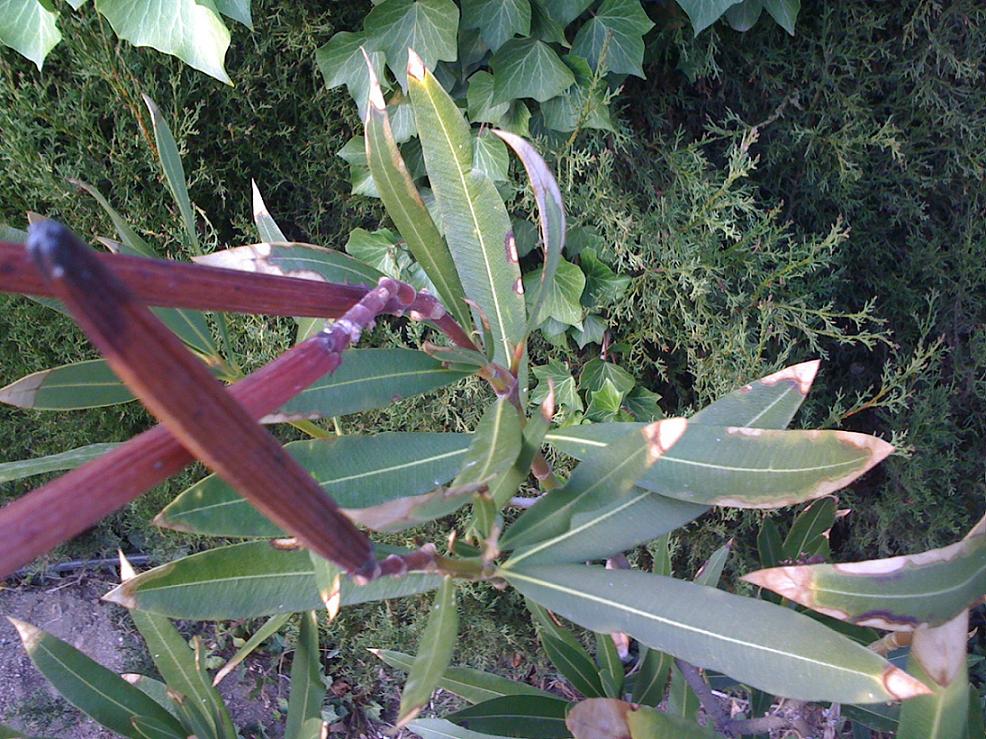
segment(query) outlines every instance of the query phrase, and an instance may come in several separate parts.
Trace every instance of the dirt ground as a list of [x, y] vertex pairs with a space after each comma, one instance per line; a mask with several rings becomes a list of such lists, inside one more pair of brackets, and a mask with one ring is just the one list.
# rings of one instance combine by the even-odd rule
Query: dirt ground
[[[37, 585], [10, 586], [0, 589], [0, 616], [12, 616], [30, 623], [73, 645], [101, 664], [118, 673], [148, 671], [150, 662], [138, 633], [131, 626], [125, 612], [118, 606], [100, 601], [100, 597], [115, 585], [107, 573], [105, 581], [98, 576], [72, 577]], [[24, 651], [16, 631], [5, 617], [0, 622], [0, 722], [29, 734], [70, 739], [101, 739], [115, 736], [64, 701], [36, 669]], [[247, 661], [220, 684], [220, 690], [245, 738], [279, 736], [277, 716], [278, 686], [276, 680], [261, 681], [259, 692], [253, 676], [268, 667]]]

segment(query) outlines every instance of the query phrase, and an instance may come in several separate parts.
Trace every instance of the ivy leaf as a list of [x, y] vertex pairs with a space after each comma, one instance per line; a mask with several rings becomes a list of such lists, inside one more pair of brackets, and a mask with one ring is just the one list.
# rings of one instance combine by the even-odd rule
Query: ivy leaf
[[227, 84], [233, 85], [224, 68], [224, 58], [230, 42], [230, 33], [212, 0], [97, 0], [96, 9], [107, 18], [116, 34], [136, 46], [150, 46], [162, 52], [178, 57], [189, 65]]
[[[575, 39], [572, 51], [588, 60], [595, 70], [602, 63], [605, 71], [617, 74], [629, 74], [644, 78], [642, 66], [644, 49], [643, 36], [654, 26], [638, 0], [605, 0], [593, 18], [580, 29]], [[605, 59], [601, 55], [605, 44], [606, 48]]]
[[566, 26], [585, 11], [596, 0], [536, 0], [553, 19], [564, 26]]
[[590, 227], [580, 226], [569, 228], [567, 234], [565, 250], [566, 254], [570, 257], [575, 257], [580, 255], [582, 251], [588, 248], [593, 248], [597, 252], [605, 246], [604, 238], [594, 229]]
[[591, 343], [600, 344], [604, 338], [605, 332], [608, 326], [607, 321], [597, 314], [588, 314], [583, 321], [583, 326], [581, 330], [573, 329], [573, 337], [581, 350], [587, 345]]
[[658, 420], [666, 417], [658, 405], [658, 402], [662, 396], [641, 386], [637, 385], [624, 397], [623, 405], [638, 421], [647, 422]]
[[549, 387], [549, 380], [553, 383], [556, 403], [561, 407], [579, 411], [583, 410], [583, 404], [578, 392], [575, 381], [569, 369], [559, 360], [552, 360], [546, 365], [532, 367], [532, 372], [539, 382], [533, 391], [531, 397], [531, 403], [540, 404], [548, 397]]
[[[370, 91], [369, 70], [361, 49], [368, 43], [366, 34], [343, 31], [336, 34], [325, 44], [316, 50], [316, 62], [328, 88], [345, 85], [358, 107], [361, 117], [363, 117]], [[385, 56], [381, 51], [368, 52], [374, 73], [382, 80]]]
[[800, 0], [763, 0], [763, 6], [779, 25], [781, 25], [787, 32], [791, 36], [795, 35], [795, 25], [800, 9]]
[[554, 43], [567, 48], [571, 47], [564, 33], [564, 25], [539, 4], [536, 0], [532, 6], [531, 26], [529, 35], [549, 43]]
[[762, 13], [763, 7], [763, 0], [743, 0], [742, 2], [729, 8], [725, 14], [726, 20], [733, 29], [739, 32], [746, 32], [755, 25]]
[[344, 251], [362, 262], [395, 279], [400, 279], [401, 270], [398, 258], [399, 252], [397, 247], [398, 239], [395, 233], [387, 229], [381, 229], [371, 232], [361, 228], [356, 228], [351, 232]]
[[627, 371], [616, 365], [598, 358], [593, 358], [583, 367], [579, 383], [580, 389], [592, 392], [602, 390], [607, 380], [612, 382], [617, 389], [622, 394], [629, 392], [636, 383], [634, 379]]
[[563, 259], [559, 262], [554, 278], [542, 286], [541, 281], [542, 267], [523, 275], [525, 295], [534, 296], [541, 290], [545, 291], [539, 315], [553, 318], [562, 323], [582, 328], [583, 311], [580, 300], [586, 284], [586, 277], [577, 266]]
[[515, 100], [511, 103], [507, 112], [498, 124], [498, 127], [522, 137], [530, 138], [530, 125], [531, 114], [526, 104], [520, 100]]
[[576, 82], [570, 69], [564, 64], [555, 51], [542, 41], [530, 38], [512, 40], [505, 43], [491, 59], [495, 83], [494, 102], [503, 102], [521, 98], [532, 98], [539, 102], [543, 102], [563, 93]]
[[469, 78], [466, 96], [469, 120], [475, 123], [484, 123], [498, 124], [510, 107], [510, 102], [494, 103], [494, 78], [488, 71], [478, 71]]
[[599, 308], [614, 304], [620, 301], [631, 283], [629, 276], [619, 275], [597, 257], [594, 248], [586, 248], [580, 254], [580, 265], [586, 277], [586, 289], [582, 299], [585, 306], [592, 308]]
[[462, 0], [462, 29], [478, 29], [482, 39], [494, 54], [506, 41], [517, 35], [526, 36], [530, 34], [531, 24], [531, 8], [529, 0]]
[[615, 130], [604, 94], [606, 88], [605, 84], [594, 83], [592, 71], [587, 61], [574, 54], [568, 54], [563, 60], [575, 75], [576, 83], [565, 93], [543, 103], [541, 108], [546, 127], [563, 132], [575, 131], [578, 127], [611, 131]]
[[408, 61], [408, 48], [414, 49], [424, 62], [429, 70], [434, 70], [439, 60], [452, 61], [457, 60], [457, 35], [459, 16], [459, 9], [452, 0], [384, 0], [370, 11], [364, 22], [368, 49], [385, 52], [388, 66], [403, 88], [407, 87], [406, 69]]
[[603, 422], [610, 421], [616, 418], [620, 411], [623, 394], [616, 386], [611, 379], [607, 378], [603, 380], [602, 387], [598, 390], [590, 393], [590, 403], [586, 410], [586, 417], [595, 422]]
[[742, 0], [676, 0], [691, 20], [695, 36], [719, 19], [731, 6], [738, 4]]
[[416, 136], [417, 132], [412, 105], [409, 98], [399, 87], [387, 102], [387, 114], [389, 118], [394, 142], [398, 144], [404, 143]]
[[40, 72], [46, 57], [53, 47], [58, 44], [62, 37], [56, 25], [58, 14], [49, 3], [38, 0], [0, 0], [0, 43], [15, 50], [34, 63]]
[[363, 136], [353, 136], [336, 154], [350, 165], [351, 193], [377, 198], [380, 195], [370, 172], [365, 150], [365, 140]]
[[487, 133], [483, 133], [473, 137], [473, 169], [482, 173], [495, 182], [506, 182], [508, 178], [509, 156], [505, 145], [501, 139]]

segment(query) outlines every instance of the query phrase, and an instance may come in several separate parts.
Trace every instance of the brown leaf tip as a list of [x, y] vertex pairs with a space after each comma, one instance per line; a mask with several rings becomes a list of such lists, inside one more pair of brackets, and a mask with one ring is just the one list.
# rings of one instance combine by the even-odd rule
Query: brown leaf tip
[[810, 361], [790, 366], [765, 377], [760, 380], [762, 384], [770, 386], [782, 381], [790, 381], [795, 384], [802, 395], [807, 395], [812, 385], [820, 365], [820, 359]]
[[661, 420], [643, 427], [642, 432], [647, 442], [648, 463], [652, 464], [674, 445], [686, 431], [688, 421], [684, 418], [678, 417], [674, 418]]
[[891, 695], [895, 700], [905, 700], [913, 697], [932, 694], [932, 692], [924, 683], [900, 669], [891, 665], [886, 668], [881, 677], [881, 681], [887, 693]]
[[408, 77], [417, 81], [424, 81], [426, 70], [423, 60], [414, 50], [409, 48], [408, 53], [407, 73]]

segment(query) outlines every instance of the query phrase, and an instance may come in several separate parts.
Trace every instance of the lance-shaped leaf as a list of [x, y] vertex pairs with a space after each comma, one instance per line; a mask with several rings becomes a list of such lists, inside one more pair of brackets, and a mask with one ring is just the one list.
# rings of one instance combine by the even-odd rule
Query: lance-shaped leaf
[[[130, 615], [146, 644], [151, 657], [159, 673], [172, 693], [180, 695], [182, 712], [189, 720], [189, 727], [194, 734], [222, 739], [236, 739], [237, 734], [225, 705], [207, 675], [202, 664], [201, 643], [198, 637], [194, 639], [194, 652], [167, 618], [160, 615], [134, 609]], [[122, 582], [131, 579], [137, 574], [121, 551], [120, 556], [120, 572]]]
[[663, 497], [637, 486], [613, 494], [608, 503], [598, 508], [574, 513], [567, 530], [515, 551], [510, 563], [546, 564], [597, 560], [628, 549], [672, 531], [703, 514], [708, 507]]
[[488, 319], [493, 336], [495, 362], [508, 367], [516, 346], [523, 340], [525, 328], [524, 305], [519, 267], [516, 261], [510, 219], [491, 179], [473, 168], [471, 130], [452, 99], [424, 66], [420, 58], [411, 51], [408, 72], [411, 99], [430, 183], [435, 196], [446, 239], [467, 297], [475, 302]]
[[[188, 193], [184, 170], [178, 148], [168, 123], [153, 100], [148, 95], [141, 95], [150, 113], [160, 161], [169, 190], [180, 212], [185, 230], [193, 250], [197, 254], [201, 253], [193, 209]], [[188, 19], [193, 23], [198, 20], [201, 28], [208, 28], [208, 20], [204, 19]], [[208, 14], [209, 8], [204, 5], [198, 9], [200, 14]], [[132, 0], [117, 0], [118, 4], [133, 5]], [[114, 29], [123, 39], [127, 37], [114, 25]], [[222, 81], [232, 84], [227, 77]], [[228, 30], [225, 37], [228, 46]], [[190, 0], [179, 0], [187, 4]]]
[[90, 254], [88, 249], [64, 226], [48, 221], [33, 225], [28, 245], [41, 271], [116, 372], [190, 452], [208, 464], [253, 501], [268, 516], [304, 541], [311, 549], [352, 571], [375, 566], [369, 542], [322, 492], [309, 474], [285, 453], [279, 443], [252, 419], [210, 374], [148, 310], [134, 300], [128, 290]]
[[827, 615], [853, 623], [895, 631], [910, 631], [920, 627], [941, 625], [972, 606], [986, 591], [986, 534], [978, 534], [946, 547], [916, 554], [854, 563], [786, 566], [762, 570], [745, 575], [743, 579]]
[[17, 630], [28, 655], [36, 667], [52, 684], [64, 698], [102, 725], [124, 736], [132, 735], [132, 718], [139, 716], [153, 718], [170, 727], [173, 731], [182, 732], [182, 726], [159, 704], [113, 672], [95, 662], [77, 649], [28, 623], [12, 618], [8, 618]]
[[318, 641], [318, 629], [314, 612], [308, 611], [301, 614], [301, 624], [291, 669], [291, 690], [285, 727], [285, 737], [302, 737], [301, 731], [306, 722], [312, 719], [320, 721], [322, 704], [326, 691], [323, 681]]
[[611, 634], [595, 633], [596, 647], [596, 656], [599, 672], [605, 695], [611, 698], [617, 698], [622, 695], [624, 680], [624, 669]]
[[14, 406], [39, 410], [73, 410], [108, 406], [128, 402], [134, 399], [134, 395], [115, 375], [105, 360], [99, 359], [72, 363], [30, 374], [0, 389], [0, 401]]
[[544, 437], [550, 425], [553, 411], [553, 396], [545, 399], [538, 412], [529, 420], [524, 428], [520, 451], [513, 465], [489, 487], [494, 507], [498, 510], [504, 506], [517, 491], [519, 487], [529, 476], [534, 458], [540, 452]]
[[702, 727], [693, 721], [664, 713], [648, 708], [642, 708], [638, 710], [630, 711], [627, 715], [627, 724], [630, 734], [630, 739], [717, 739], [720, 735], [710, 727]]
[[231, 248], [195, 258], [197, 263], [216, 267], [335, 283], [361, 285], [374, 285], [383, 274], [358, 260], [341, 252], [309, 244], [286, 242], [282, 243], [261, 243]]
[[273, 615], [246, 641], [216, 674], [213, 679], [213, 685], [217, 685], [264, 642], [284, 627], [290, 618], [290, 613]]
[[[183, 558], [139, 574], [108, 593], [103, 599], [131, 608], [138, 608], [178, 619], [214, 620], [256, 618], [277, 614], [319, 609], [323, 608], [314, 577], [314, 567], [308, 552], [298, 548], [282, 549], [269, 542], [257, 541], [213, 549]], [[347, 578], [342, 581], [341, 602], [343, 606], [416, 594], [435, 589], [442, 581], [438, 576], [413, 572], [399, 578], [383, 577], [359, 587]]]
[[508, 144], [524, 165], [538, 206], [541, 241], [544, 256], [539, 291], [529, 314], [529, 327], [539, 325], [541, 318], [541, 307], [544, 303], [547, 287], [551, 283], [561, 262], [566, 232], [566, 218], [562, 197], [556, 181], [544, 160], [532, 145], [524, 139], [507, 131], [496, 130], [492, 131]]
[[472, 500], [476, 493], [484, 492], [487, 482], [459, 485], [454, 484], [446, 488], [439, 488], [425, 495], [400, 498], [376, 506], [356, 510], [344, 509], [346, 514], [356, 523], [374, 531], [391, 533], [404, 530], [451, 514]]
[[674, 446], [685, 430], [685, 419], [676, 418], [662, 421], [630, 431], [611, 444], [586, 456], [563, 488], [553, 491], [528, 510], [506, 531], [501, 546], [516, 548], [531, 545], [565, 533], [574, 525], [573, 516], [579, 513], [591, 514], [627, 492], [640, 477], [664, 454]]
[[527, 600], [527, 606], [536, 623], [538, 636], [546, 652], [554, 665], [576, 690], [589, 697], [603, 697], [604, 692], [599, 673], [591, 657], [581, 644], [569, 630], [556, 623], [547, 610], [532, 600]]
[[[473, 704], [505, 696], [530, 695], [550, 696], [552, 695], [526, 683], [507, 679], [501, 676], [471, 668], [454, 666], [447, 668], [437, 682], [436, 687], [446, 690]], [[392, 667], [409, 672], [416, 657], [399, 652], [381, 649], [370, 649], [373, 654]]]
[[449, 665], [455, 648], [458, 629], [458, 609], [456, 599], [456, 582], [451, 578], [445, 577], [442, 582], [431, 607], [426, 625], [418, 645], [418, 650], [402, 692], [397, 725], [402, 726], [414, 718], [429, 699]]
[[[372, 436], [346, 436], [336, 439], [291, 442], [284, 447], [344, 509], [362, 509], [380, 505], [399, 498], [422, 494], [452, 479], [466, 457], [470, 436], [458, 434], [405, 432], [380, 434]], [[207, 535], [273, 537], [284, 536], [283, 530], [270, 522], [218, 476], [212, 475], [194, 484], [163, 509], [155, 520], [156, 525]]]
[[965, 736], [970, 696], [966, 652], [968, 638], [969, 616], [966, 610], [948, 622], [938, 627], [916, 629], [914, 633], [908, 665], [909, 671], [932, 689], [932, 694], [917, 697], [904, 703], [901, 709], [897, 736], [903, 739], [942, 739]]
[[690, 418], [689, 423], [722, 426], [737, 426], [782, 429], [788, 426], [810, 390], [820, 363], [817, 359], [785, 368], [742, 387], [717, 400]]
[[623, 631], [649, 647], [667, 652], [696, 665], [721, 671], [744, 683], [785, 697], [851, 703], [864, 703], [903, 699], [928, 692], [922, 684], [864, 647], [791, 610], [687, 582], [641, 572], [572, 565], [503, 568], [499, 573], [527, 597], [593, 631]]
[[403, 399], [455, 383], [472, 373], [456, 368], [451, 368], [419, 351], [399, 349], [368, 349], [348, 351], [339, 369], [301, 392], [277, 413], [265, 417], [264, 421], [268, 423], [299, 419], [338, 416], [376, 408], [385, 407]]
[[253, 217], [259, 238], [263, 242], [288, 242], [286, 238], [268, 209], [255, 181], [251, 179]]
[[[672, 453], [663, 455], [637, 482], [641, 487], [663, 495], [695, 503], [747, 508], [773, 508], [822, 497], [847, 485], [888, 456], [894, 447], [876, 437], [845, 431], [791, 431], [729, 426], [723, 427], [689, 423]], [[619, 433], [621, 425], [597, 424], [566, 429], [549, 435], [548, 440], [562, 451], [577, 458], [586, 454], [588, 448], [599, 449]]]
[[44, 473], [74, 469], [91, 460], [119, 446], [114, 443], [97, 443], [67, 451], [37, 458], [0, 463], [0, 483], [8, 482]]
[[837, 514], [836, 503], [835, 499], [828, 497], [814, 502], [797, 516], [782, 544], [783, 559], [794, 560], [804, 556], [814, 556], [826, 543], [826, 536], [835, 522]]
[[155, 719], [138, 716], [132, 720], [133, 729], [139, 739], [186, 739], [187, 732], [177, 732], [166, 724]]
[[[197, 312], [178, 309], [158, 309], [153, 312], [189, 346], [207, 356], [218, 356], [218, 350], [212, 338], [205, 316]], [[143, 240], [109, 203], [96, 188], [80, 180], [69, 179], [69, 182], [90, 194], [109, 216], [123, 243], [101, 241], [117, 253], [154, 258], [158, 256], [152, 247]]]
[[521, 441], [522, 437], [519, 416], [514, 406], [505, 398], [501, 398], [488, 408], [481, 419], [464, 460], [462, 468], [454, 482], [455, 486], [483, 483], [501, 474], [513, 465], [521, 450]]
[[635, 703], [656, 707], [663, 701], [672, 661], [671, 656], [661, 651], [644, 647], [647, 651], [640, 660], [640, 665], [633, 677], [631, 699]]
[[563, 739], [571, 736], [565, 724], [565, 715], [569, 702], [557, 697], [529, 696], [510, 696], [490, 700], [447, 715], [446, 719], [471, 730], [489, 734], [538, 739]]
[[368, 67], [369, 81], [369, 104], [364, 118], [366, 158], [380, 196], [388, 213], [414, 256], [436, 288], [446, 307], [459, 323], [468, 330], [472, 324], [472, 315], [464, 300], [465, 292], [450, 251], [415, 186], [395, 140], [384, 100], [375, 74]]
[[444, 719], [418, 719], [411, 722], [408, 727], [424, 739], [509, 739], [506, 737], [472, 731]]

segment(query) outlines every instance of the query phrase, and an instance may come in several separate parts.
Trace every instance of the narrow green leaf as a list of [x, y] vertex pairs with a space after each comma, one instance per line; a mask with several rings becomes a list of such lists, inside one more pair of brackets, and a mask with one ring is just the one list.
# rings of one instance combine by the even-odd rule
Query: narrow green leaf
[[[710, 426], [690, 422], [671, 453], [664, 454], [637, 482], [641, 487], [663, 495], [699, 504], [749, 508], [775, 508], [825, 496], [847, 485], [884, 459], [894, 448], [876, 437], [844, 431], [797, 431]], [[595, 424], [569, 428], [548, 434], [547, 440], [557, 448], [577, 458], [584, 457], [592, 450], [599, 450], [634, 424]]]
[[131, 253], [140, 256], [155, 258], [159, 256], [155, 251], [145, 240], [141, 238], [125, 219], [114, 209], [97, 188], [81, 180], [69, 178], [68, 182], [81, 189], [93, 197], [110, 218], [123, 244], [128, 247]]
[[626, 74], [644, 78], [642, 66], [644, 47], [643, 37], [654, 25], [638, 0], [604, 0], [591, 19], [579, 29], [572, 48], [573, 53], [585, 58], [594, 70], [603, 71], [614, 74]]
[[[553, 491], [529, 509], [506, 531], [501, 543], [504, 548], [528, 546], [561, 535], [578, 525], [572, 518], [577, 514], [592, 514], [625, 495], [639, 478], [664, 454], [673, 447], [685, 429], [685, 419], [668, 419], [637, 429], [633, 429], [608, 446], [593, 452], [577, 467], [565, 487]], [[538, 551], [533, 547], [525, 552], [517, 552], [513, 557], [519, 562]]]
[[416, 57], [412, 54], [409, 79], [411, 100], [431, 186], [434, 192], [446, 239], [466, 294], [488, 318], [493, 337], [495, 362], [508, 367], [516, 347], [523, 341], [525, 327], [523, 289], [513, 243], [510, 220], [491, 179], [473, 168], [471, 134], [469, 126], [451, 98]]
[[640, 665], [634, 676], [631, 695], [631, 699], [635, 703], [656, 707], [663, 701], [672, 662], [671, 656], [661, 651], [644, 647], [646, 652], [640, 660]]
[[168, 692], [168, 686], [162, 681], [142, 675], [133, 673], [125, 673], [120, 676], [127, 682], [137, 688], [164, 708], [174, 717], [180, 721], [179, 711], [174, 701]]
[[784, 560], [783, 545], [777, 527], [773, 520], [769, 518], [765, 518], [758, 533], [757, 540], [758, 556], [763, 567], [772, 567]]
[[301, 419], [339, 416], [389, 406], [398, 401], [452, 384], [470, 375], [469, 371], [447, 367], [418, 350], [397, 349], [360, 349], [347, 351], [340, 367], [299, 394], [275, 414], [265, 417], [264, 422], [270, 423]]
[[836, 522], [836, 501], [832, 498], [824, 498], [813, 503], [798, 515], [784, 540], [782, 547], [783, 557], [789, 560], [795, 560], [804, 555], [810, 556], [814, 555], [817, 544]]
[[449, 666], [455, 648], [458, 629], [458, 608], [456, 600], [456, 582], [451, 578], [444, 578], [432, 605], [427, 622], [418, 645], [418, 650], [401, 696], [398, 725], [403, 725], [414, 718], [427, 702]]
[[318, 629], [314, 611], [307, 611], [301, 614], [300, 630], [291, 669], [291, 690], [285, 727], [285, 737], [293, 739], [302, 737], [302, 728], [309, 719], [321, 719], [322, 703], [326, 692], [322, 677], [321, 662], [318, 641]]
[[[314, 568], [307, 551], [299, 549], [278, 549], [272, 542], [256, 541], [213, 549], [183, 558], [142, 573], [111, 591], [103, 599], [131, 608], [138, 608], [178, 619], [216, 620], [253, 618], [323, 608], [314, 577]], [[402, 578], [380, 578], [364, 586], [357, 586], [347, 579], [343, 580], [341, 603], [347, 605], [418, 594], [437, 588], [442, 579], [437, 576], [418, 573], [410, 573]]]
[[0, 402], [20, 407], [41, 410], [73, 410], [106, 406], [129, 402], [135, 398], [115, 375], [104, 360], [98, 359], [68, 364], [30, 374], [0, 389]]
[[137, 46], [148, 46], [179, 58], [190, 66], [203, 72], [226, 84], [233, 85], [224, 68], [224, 58], [230, 42], [230, 33], [212, 0], [96, 0], [96, 9], [108, 19], [118, 37]]
[[691, 721], [694, 721], [697, 716], [700, 705], [698, 697], [688, 684], [683, 675], [676, 665], [672, 663], [670, 673], [670, 683], [667, 710], [668, 715], [674, 716]]
[[950, 620], [976, 602], [986, 590], [986, 535], [978, 535], [942, 548], [911, 555], [853, 563], [788, 566], [762, 570], [745, 575], [743, 579], [776, 592], [786, 598], [838, 619], [883, 629], [908, 631], [929, 625], [938, 626]]
[[491, 51], [495, 53], [505, 42], [517, 35], [526, 36], [530, 33], [531, 23], [531, 5], [529, 0], [463, 0], [461, 28], [466, 29], [478, 29], [481, 37]]
[[187, 731], [177, 731], [170, 725], [156, 719], [139, 716], [132, 719], [133, 728], [137, 736], [143, 739], [186, 739]]
[[731, 542], [715, 550], [696, 575], [694, 581], [698, 584], [710, 587], [718, 587], [727, 560], [731, 551], [732, 546]]
[[617, 652], [616, 647], [609, 633], [595, 633], [597, 661], [599, 668], [599, 673], [605, 696], [613, 699], [621, 697], [624, 680], [624, 668]]
[[511, 737], [528, 737], [532, 739], [562, 739], [572, 736], [564, 723], [568, 702], [560, 698], [537, 696], [509, 696], [488, 701], [448, 714], [445, 718], [472, 730], [485, 733], [500, 734]]
[[111, 671], [95, 662], [77, 649], [28, 623], [12, 618], [8, 618], [18, 631], [25, 650], [37, 669], [46, 677], [64, 698], [102, 725], [126, 737], [133, 734], [132, 719], [138, 715], [156, 719], [178, 732], [182, 731], [181, 725], [160, 705]]
[[151, 657], [159, 673], [170, 689], [184, 697], [185, 708], [194, 719], [194, 726], [190, 727], [196, 735], [229, 739], [235, 739], [236, 733], [224, 703], [198, 663], [196, 653], [191, 650], [185, 640], [166, 617], [137, 609], [129, 613], [146, 644]]
[[721, 671], [744, 683], [778, 695], [800, 699], [855, 703], [880, 702], [922, 694], [927, 688], [864, 647], [791, 610], [687, 582], [641, 572], [572, 565], [503, 568], [500, 573], [525, 596], [590, 629], [598, 631], [622, 631], [652, 648], [664, 651], [700, 666]]
[[[194, 253], [201, 254], [194, 214], [188, 192], [185, 175], [178, 148], [170, 128], [154, 101], [146, 95], [142, 96], [151, 115], [158, 155], [168, 187], [182, 217], [185, 230]], [[154, 16], [161, 20], [170, 18], [169, 24], [174, 22], [176, 9], [181, 19], [181, 12], [193, 12], [199, 15], [213, 13], [205, 3], [199, 5], [196, 0], [184, 0], [183, 4], [191, 4], [194, 8], [170, 9], [170, 14]], [[112, 0], [117, 5], [136, 5], [135, 0]], [[186, 22], [208, 24], [207, 18], [188, 18]], [[142, 13], [153, 12], [155, 10], [144, 5]], [[119, 30], [110, 17], [115, 30], [123, 38], [127, 38]], [[108, 0], [99, 0], [100, 10], [106, 14], [101, 5]], [[136, 8], [127, 8], [128, 13], [136, 12]], [[153, 4], [162, 0], [146, 0]], [[156, 12], [167, 13], [163, 7]], [[226, 31], [226, 45], [228, 45], [228, 31]], [[231, 83], [227, 77], [224, 81]]]
[[367, 39], [367, 49], [386, 52], [387, 65], [404, 88], [408, 85], [407, 70], [409, 59], [409, 50], [415, 50], [429, 70], [434, 70], [439, 60], [455, 61], [457, 57], [457, 33], [459, 22], [459, 8], [450, 0], [385, 0], [374, 6], [363, 22]]
[[8, 482], [40, 474], [74, 469], [88, 462], [117, 447], [117, 443], [97, 443], [67, 451], [37, 458], [0, 463], [0, 483]]
[[528, 422], [524, 429], [521, 449], [512, 467], [490, 486], [490, 494], [493, 500], [494, 507], [498, 510], [504, 506], [517, 491], [521, 484], [528, 478], [535, 455], [540, 451], [546, 433], [551, 421], [542, 405], [542, 411], [534, 415]]
[[717, 400], [690, 418], [689, 423], [721, 426], [736, 426], [783, 429], [788, 426], [810, 389], [818, 370], [819, 361], [815, 360], [790, 366], [747, 385]]
[[316, 280], [335, 283], [361, 285], [376, 285], [382, 273], [341, 252], [308, 244], [292, 243], [261, 243], [218, 251], [193, 260], [198, 263], [222, 268]]
[[501, 103], [522, 98], [531, 98], [539, 102], [544, 102], [563, 93], [576, 82], [573, 73], [549, 45], [535, 38], [519, 38], [508, 41], [501, 46], [490, 61], [494, 77], [494, 103]]
[[434, 285], [445, 306], [461, 326], [468, 332], [472, 329], [473, 321], [471, 311], [464, 302], [465, 292], [450, 251], [416, 188], [395, 140], [382, 94], [372, 71], [368, 71], [369, 85], [368, 97], [369, 103], [364, 120], [366, 158], [380, 196], [389, 215], [405, 240], [409, 249]]
[[51, 4], [36, 0], [0, 0], [0, 44], [12, 48], [34, 63], [40, 71], [49, 52], [58, 44], [62, 37], [56, 23], [59, 14], [54, 9]]
[[506, 737], [476, 732], [454, 724], [444, 719], [418, 719], [411, 722], [408, 727], [425, 739], [507, 739]]
[[455, 479], [454, 486], [460, 486], [479, 483], [497, 477], [513, 465], [521, 450], [522, 437], [519, 416], [513, 405], [505, 398], [501, 398], [488, 408], [481, 419], [464, 460], [462, 469]]
[[264, 642], [284, 627], [290, 618], [290, 612], [272, 616], [246, 641], [216, 674], [212, 684], [217, 685], [227, 675], [240, 664]]
[[[437, 683], [436, 687], [446, 690], [473, 704], [504, 696], [525, 695], [551, 696], [552, 695], [525, 683], [511, 680], [497, 675], [466, 667], [448, 667]], [[391, 667], [409, 672], [414, 662], [414, 656], [388, 650], [375, 649], [371, 652]]]
[[599, 673], [591, 657], [581, 644], [569, 630], [557, 624], [547, 610], [533, 601], [527, 600], [527, 607], [534, 617], [539, 638], [549, 658], [562, 675], [579, 691], [587, 697], [604, 697], [604, 691]]
[[[284, 447], [344, 509], [362, 509], [380, 505], [396, 499], [422, 494], [451, 480], [467, 458], [470, 436], [448, 433], [391, 432], [372, 436], [345, 436], [337, 439], [297, 441]], [[218, 476], [210, 475], [187, 489], [162, 510], [154, 522], [160, 526], [207, 535], [273, 537], [285, 536], [283, 531], [270, 522]]]
[[284, 242], [288, 241], [270, 213], [254, 180], [251, 179], [253, 216], [259, 239], [263, 242]]

